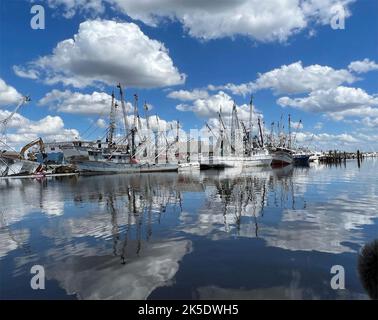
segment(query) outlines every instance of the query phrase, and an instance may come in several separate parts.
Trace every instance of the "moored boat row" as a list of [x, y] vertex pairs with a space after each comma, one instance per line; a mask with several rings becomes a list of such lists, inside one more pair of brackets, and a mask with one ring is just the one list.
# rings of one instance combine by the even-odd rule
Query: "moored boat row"
[[[127, 173], [162, 172], [187, 172], [215, 168], [248, 168], [264, 166], [281, 167], [292, 165], [307, 165], [312, 161], [319, 161], [323, 155], [294, 145], [296, 141], [296, 134], [291, 133], [291, 120], [289, 115], [288, 133], [284, 133], [282, 121], [278, 125], [275, 133], [273, 123], [270, 135], [266, 134], [264, 124], [260, 115], [253, 119], [255, 115], [252, 97], [249, 106], [249, 119], [240, 119], [236, 105], [232, 107], [231, 117], [225, 117], [220, 106], [217, 124], [206, 124], [210, 136], [209, 141], [203, 141], [199, 138], [196, 142], [185, 132], [186, 138], [179, 134], [180, 126], [178, 120], [176, 128], [160, 129], [157, 116], [158, 127], [152, 130], [149, 124], [148, 108], [146, 103], [144, 107], [145, 115], [144, 124], [141, 124], [138, 107], [138, 96], [134, 95], [133, 113], [134, 117], [131, 122], [126, 115], [122, 85], [118, 84], [121, 105], [123, 111], [123, 119], [117, 119], [117, 101], [113, 92], [110, 105], [109, 120], [104, 140], [85, 141], [79, 140], [64, 142], [44, 143], [41, 138], [29, 143], [11, 158], [7, 152], [0, 155], [0, 176], [9, 176], [53, 173], [52, 169], [47, 169], [47, 164], [70, 165], [70, 170], [83, 173]], [[124, 131], [122, 135], [116, 134], [115, 129], [123, 121]]]

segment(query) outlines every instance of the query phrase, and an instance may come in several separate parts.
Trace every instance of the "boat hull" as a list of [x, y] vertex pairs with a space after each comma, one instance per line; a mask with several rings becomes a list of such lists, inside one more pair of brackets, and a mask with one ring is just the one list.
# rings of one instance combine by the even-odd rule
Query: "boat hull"
[[268, 154], [266, 155], [259, 155], [247, 157], [243, 158], [243, 167], [247, 167], [266, 166], [270, 166], [272, 161], [272, 156]]
[[310, 156], [308, 155], [294, 155], [293, 157], [294, 163], [295, 165], [304, 166], [308, 166], [309, 164], [309, 160]]
[[226, 168], [245, 167], [268, 166], [272, 163], [272, 156], [268, 153], [259, 153], [249, 156], [226, 156], [222, 157], [220, 156], [214, 157], [210, 157], [206, 159], [201, 159], [200, 165], [201, 169], [216, 168], [214, 169], [221, 168]]
[[40, 163], [26, 160], [22, 160], [23, 165], [22, 166], [21, 173], [27, 174], [31, 174], [35, 173], [35, 172], [40, 165]]
[[277, 150], [272, 153], [272, 161], [271, 165], [274, 167], [279, 167], [286, 166], [292, 164], [293, 164], [293, 158], [292, 154], [286, 151], [282, 150]]
[[100, 161], [79, 161], [75, 163], [75, 165], [78, 171], [83, 172], [106, 173], [124, 173], [163, 172], [173, 172], [178, 170], [178, 164], [137, 164], [123, 163], [119, 163]]
[[9, 176], [16, 175], [20, 174], [23, 166], [23, 163], [21, 161], [17, 161], [17, 160], [12, 163], [8, 165], [8, 169], [6, 175]]

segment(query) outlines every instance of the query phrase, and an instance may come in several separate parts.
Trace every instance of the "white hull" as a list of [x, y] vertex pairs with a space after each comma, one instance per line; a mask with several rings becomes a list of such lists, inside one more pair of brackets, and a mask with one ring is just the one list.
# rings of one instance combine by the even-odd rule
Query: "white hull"
[[182, 163], [178, 165], [178, 168], [179, 172], [183, 172], [195, 170], [200, 170], [200, 163], [198, 162], [191, 162], [187, 163]]
[[317, 155], [313, 155], [309, 157], [309, 162], [318, 162], [319, 160], [319, 156]]
[[22, 173], [31, 174], [35, 172], [36, 170], [40, 165], [38, 162], [35, 162], [26, 160], [22, 160], [23, 165], [21, 171]]
[[272, 163], [272, 156], [267, 152], [259, 152], [255, 154], [250, 156], [216, 156], [205, 158], [201, 158], [201, 165], [212, 167], [223, 167], [227, 168], [244, 167], [268, 166]]
[[10, 159], [3, 159], [0, 163], [0, 176], [9, 176], [18, 175], [22, 173], [26, 174], [30, 174], [34, 173], [39, 166], [40, 165], [38, 162], [28, 161], [30, 160]]
[[76, 163], [77, 169], [81, 172], [114, 173], [131, 173], [152, 172], [178, 171], [178, 164], [137, 164], [123, 163], [119, 163], [100, 161], [80, 161]]
[[266, 155], [257, 155], [243, 158], [243, 166], [246, 167], [266, 166], [270, 166], [272, 161], [272, 156], [268, 154]]
[[15, 160], [17, 161], [13, 163], [8, 166], [8, 170], [6, 175], [10, 176], [11, 175], [15, 175], [20, 174], [23, 166], [23, 163], [20, 161]]

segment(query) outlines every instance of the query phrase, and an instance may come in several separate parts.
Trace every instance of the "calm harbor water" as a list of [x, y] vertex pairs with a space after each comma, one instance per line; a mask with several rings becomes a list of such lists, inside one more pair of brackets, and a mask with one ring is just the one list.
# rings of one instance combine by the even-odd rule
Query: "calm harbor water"
[[[366, 244], [378, 238], [378, 159], [366, 159], [358, 169], [357, 161], [348, 161], [340, 166], [313, 165], [307, 168], [255, 169], [244, 172], [239, 170], [207, 171], [196, 174], [166, 174], [120, 175], [50, 178], [43, 181], [29, 180], [0, 180], [0, 298], [55, 299], [313, 299], [369, 299], [360, 281], [357, 266], [358, 251]], [[30, 285], [32, 265], [40, 265], [45, 268], [46, 276], [45, 290], [32, 290]], [[342, 265], [345, 270], [345, 290], [332, 290], [330, 283], [332, 276], [330, 270], [333, 265]]]

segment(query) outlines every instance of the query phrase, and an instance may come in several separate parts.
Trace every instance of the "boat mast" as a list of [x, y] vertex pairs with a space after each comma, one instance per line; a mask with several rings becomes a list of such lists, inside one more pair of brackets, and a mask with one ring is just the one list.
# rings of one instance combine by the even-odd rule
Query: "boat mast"
[[154, 131], [155, 141], [155, 162], [156, 164], [158, 163], [159, 153], [159, 149], [158, 151], [159, 145], [159, 119], [157, 113], [155, 116], [157, 125], [157, 129]]
[[258, 119], [258, 124], [260, 135], [261, 144], [261, 148], [265, 147], [264, 146], [264, 142], [262, 129], [261, 125], [260, 116]]
[[300, 119], [296, 128], [296, 130], [293, 137], [292, 144], [294, 145], [296, 144], [296, 140], [297, 134], [299, 130], [302, 120]]
[[253, 120], [252, 122], [253, 116], [253, 95], [251, 95], [250, 104], [249, 124], [249, 137], [248, 135], [249, 142], [250, 152], [252, 152], [253, 146], [252, 140], [253, 138]]
[[125, 136], [128, 136], [129, 130], [129, 125], [127, 117], [127, 113], [125, 104], [124, 99], [123, 89], [122, 88], [121, 83], [120, 82], [117, 86], [119, 89], [121, 101], [122, 110], [123, 114], [124, 122]]
[[133, 124], [133, 128], [136, 129], [137, 127], [138, 110], [138, 95], [136, 94], [134, 94], [134, 113]]
[[292, 145], [291, 136], [291, 117], [289, 113], [288, 118], [288, 135], [289, 133], [288, 142], [288, 148], [291, 149], [291, 143]]
[[273, 148], [274, 144], [274, 127], [275, 123], [273, 121], [271, 124], [270, 140], [270, 144]]
[[114, 91], [112, 93], [112, 97], [110, 115], [110, 122], [109, 127], [107, 140], [109, 148], [110, 148], [113, 146], [113, 142], [115, 127], [115, 110], [116, 106], [115, 102]]
[[235, 127], [236, 115], [236, 107], [235, 102], [234, 102], [232, 110], [231, 125], [231, 154], [235, 154], [235, 133], [236, 125]]
[[221, 157], [223, 157], [224, 153], [224, 146], [223, 135], [225, 127], [222, 117], [221, 112], [222, 114], [222, 109], [220, 105], [219, 115], [218, 113], [219, 118], [219, 122], [220, 124], [219, 128], [220, 132], [220, 141], [221, 153]]
[[148, 113], [148, 106], [146, 102], [146, 100], [144, 104], [144, 109], [146, 121], [146, 124], [148, 131], [150, 128]]
[[131, 158], [134, 158], [135, 156], [136, 151], [135, 144], [135, 133], [137, 132], [138, 118], [139, 117], [138, 110], [138, 95], [136, 94], [134, 94], [134, 111], [133, 126], [131, 130], [132, 141], [131, 148]]

